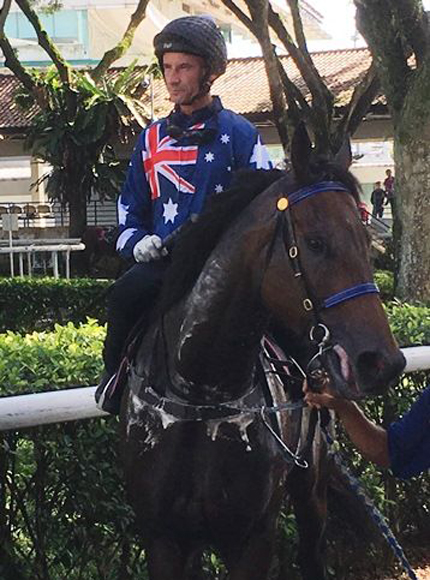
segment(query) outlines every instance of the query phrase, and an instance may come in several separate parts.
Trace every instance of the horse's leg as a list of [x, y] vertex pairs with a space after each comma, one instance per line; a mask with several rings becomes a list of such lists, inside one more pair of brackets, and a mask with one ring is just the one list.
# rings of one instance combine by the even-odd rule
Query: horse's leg
[[173, 540], [165, 538], [157, 538], [150, 543], [146, 550], [149, 580], [187, 580], [186, 573], [186, 558], [180, 546]]
[[327, 510], [327, 491], [326, 478], [318, 476], [311, 466], [308, 470], [295, 470], [289, 477], [288, 488], [294, 508], [299, 536], [299, 553], [298, 558], [303, 580], [326, 580], [326, 576], [324, 560], [324, 553], [325, 543], [324, 538]]
[[172, 539], [159, 538], [152, 541], [146, 551], [147, 555], [148, 571], [150, 580], [203, 580], [202, 561], [202, 553], [201, 549], [194, 550], [180, 545]]
[[276, 525], [272, 524], [269, 529], [265, 526], [248, 538], [246, 545], [241, 549], [232, 550], [227, 553], [221, 553], [222, 557], [229, 571], [229, 580], [266, 580], [268, 577], [273, 556], [276, 533]]

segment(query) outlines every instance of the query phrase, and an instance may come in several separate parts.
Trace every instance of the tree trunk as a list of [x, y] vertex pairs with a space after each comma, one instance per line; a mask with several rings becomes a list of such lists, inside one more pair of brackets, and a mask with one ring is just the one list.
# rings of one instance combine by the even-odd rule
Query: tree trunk
[[395, 209], [401, 228], [398, 250], [397, 295], [407, 301], [430, 301], [430, 130], [430, 102], [428, 98], [430, 91], [430, 68], [428, 62], [421, 69], [410, 87], [402, 109], [394, 118], [395, 124], [394, 150], [396, 171], [395, 194]]
[[86, 192], [79, 189], [69, 196], [69, 236], [72, 238], [82, 238], [87, 225], [87, 196]]

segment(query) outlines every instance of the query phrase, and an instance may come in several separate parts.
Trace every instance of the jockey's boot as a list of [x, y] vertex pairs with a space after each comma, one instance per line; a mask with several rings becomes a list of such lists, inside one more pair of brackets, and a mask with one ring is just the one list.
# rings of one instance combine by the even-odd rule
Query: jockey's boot
[[95, 398], [97, 407], [101, 410], [113, 415], [119, 415], [122, 395], [122, 390], [117, 383], [118, 373], [110, 374], [105, 370], [95, 392]]

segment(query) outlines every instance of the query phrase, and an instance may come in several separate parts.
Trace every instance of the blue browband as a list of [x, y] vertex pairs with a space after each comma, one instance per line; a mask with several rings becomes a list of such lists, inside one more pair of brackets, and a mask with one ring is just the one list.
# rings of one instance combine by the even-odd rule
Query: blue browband
[[[318, 193], [327, 192], [345, 192], [350, 193], [350, 191], [343, 183], [335, 181], [322, 181], [310, 186], [305, 187], [288, 194], [288, 204], [279, 209], [283, 210]], [[321, 308], [329, 308], [351, 299], [355, 298], [362, 295], [373, 293], [380, 293], [376, 284], [372, 282], [364, 282], [356, 285], [336, 293], [323, 300]]]
[[289, 204], [293, 205], [310, 197], [316, 194], [329, 191], [334, 192], [332, 191], [346, 192], [350, 193], [350, 191], [345, 185], [340, 182], [334, 181], [322, 181], [310, 186], [301, 188], [301, 189], [295, 191], [288, 195]]
[[358, 284], [347, 289], [341, 291], [331, 296], [323, 301], [322, 306], [324, 308], [329, 308], [343, 302], [361, 295], [372, 293], [379, 293], [379, 288], [375, 283], [371, 282]]

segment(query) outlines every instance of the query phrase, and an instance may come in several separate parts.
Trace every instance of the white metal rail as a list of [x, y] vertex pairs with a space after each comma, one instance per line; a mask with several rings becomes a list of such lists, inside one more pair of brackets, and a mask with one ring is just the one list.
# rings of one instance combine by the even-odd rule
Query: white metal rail
[[55, 278], [59, 278], [59, 253], [65, 253], [65, 275], [68, 280], [70, 277], [70, 254], [74, 251], [84, 251], [86, 246], [82, 243], [67, 243], [65, 240], [63, 243], [53, 244], [39, 244], [35, 243], [5, 247], [0, 247], [0, 254], [9, 254], [11, 261], [11, 276], [14, 276], [13, 255], [18, 253], [19, 267], [19, 275], [24, 277], [24, 257], [26, 254], [28, 274], [31, 278], [32, 272], [32, 256], [37, 253], [41, 253], [49, 252], [52, 254], [53, 266], [53, 273]]
[[[0, 431], [30, 427], [53, 423], [98, 417], [107, 415], [96, 407], [94, 400], [94, 394], [96, 387], [75, 388], [34, 394], [22, 395], [0, 398]], [[430, 345], [420, 347], [411, 347], [401, 349], [407, 361], [405, 372], [430, 369]]]

